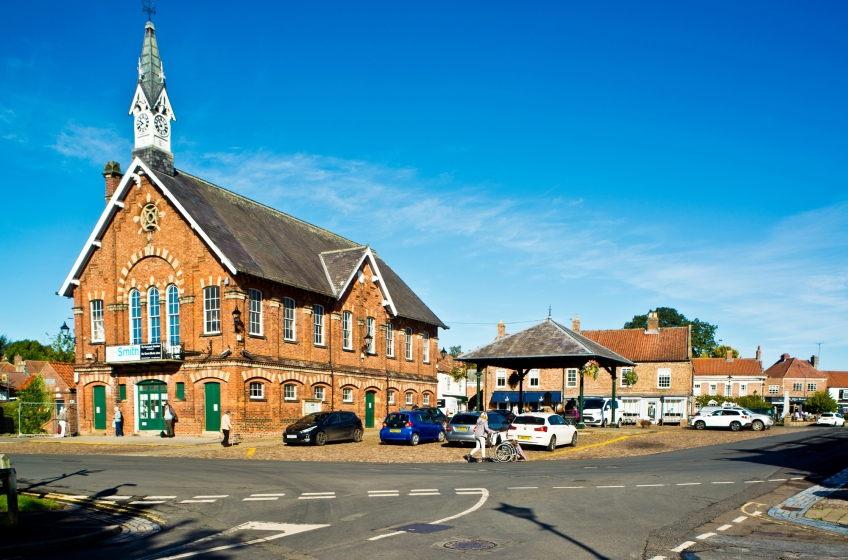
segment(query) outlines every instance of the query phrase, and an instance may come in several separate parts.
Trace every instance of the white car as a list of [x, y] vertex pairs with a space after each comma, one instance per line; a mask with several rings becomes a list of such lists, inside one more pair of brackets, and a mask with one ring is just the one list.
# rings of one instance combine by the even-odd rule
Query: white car
[[517, 439], [520, 444], [544, 446], [550, 451], [554, 451], [557, 446], [566, 444], [577, 445], [578, 437], [576, 428], [566, 423], [564, 419], [557, 414], [549, 413], [531, 413], [517, 416], [511, 423], [508, 429], [509, 437]]
[[717, 410], [737, 410], [742, 412], [751, 419], [750, 428], [754, 431], [760, 431], [769, 429], [774, 425], [774, 421], [770, 415], [756, 413], [746, 408], [735, 406], [705, 406], [695, 413], [695, 416], [690, 419], [690, 425], [694, 425], [700, 416], [705, 416]]
[[693, 427], [698, 430], [702, 430], [706, 428], [728, 428], [733, 431], [739, 431], [751, 424], [752, 420], [751, 415], [745, 411], [738, 409], [733, 409], [725, 408], [695, 417]]
[[843, 426], [845, 425], [845, 421], [841, 414], [835, 413], [822, 413], [816, 423], [818, 425]]

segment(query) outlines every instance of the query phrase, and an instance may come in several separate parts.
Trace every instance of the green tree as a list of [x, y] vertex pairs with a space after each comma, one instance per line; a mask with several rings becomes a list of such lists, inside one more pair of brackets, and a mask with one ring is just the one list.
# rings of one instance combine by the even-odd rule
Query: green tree
[[740, 353], [736, 350], [729, 346], [725, 345], [719, 345], [712, 349], [711, 353], [711, 357], [716, 358], [728, 358], [728, 352], [731, 352], [731, 358], [740, 358]]
[[20, 355], [23, 360], [51, 360], [53, 352], [51, 348], [42, 344], [36, 340], [24, 339], [9, 343], [5, 348], [5, 353], [10, 362], [16, 355]]
[[[682, 327], [691, 325], [692, 331], [692, 342], [693, 352], [696, 357], [708, 357], [717, 345], [715, 334], [718, 327], [702, 321], [698, 319], [690, 320], [673, 308], [660, 307], [656, 308], [660, 327]], [[624, 328], [647, 328], [647, 314], [633, 316], [632, 320], [624, 324]]]
[[73, 363], [75, 360], [75, 351], [73, 338], [70, 335], [60, 332], [49, 340], [51, 340], [50, 348], [52, 351], [51, 361]]
[[5, 349], [8, 344], [8, 338], [4, 335], [0, 335], [0, 357], [4, 356], [5, 354]]
[[44, 433], [44, 425], [52, 418], [53, 400], [52, 394], [46, 390], [43, 378], [39, 375], [32, 378], [28, 386], [22, 390], [18, 392], [18, 397], [21, 407], [21, 432], [27, 434]]
[[750, 409], [757, 408], [766, 408], [770, 409], [774, 406], [764, 399], [761, 395], [757, 394], [758, 395], [749, 395], [736, 398], [735, 402], [740, 406]]
[[825, 391], [819, 391], [809, 396], [803, 407], [805, 411], [815, 414], [826, 412], [837, 412], [839, 408], [838, 404], [834, 398], [830, 395], [828, 391], [824, 390]]
[[455, 346], [451, 346], [450, 345], [448, 354], [454, 358], [456, 358], [460, 355], [462, 354], [462, 350], [461, 345], [457, 345]]

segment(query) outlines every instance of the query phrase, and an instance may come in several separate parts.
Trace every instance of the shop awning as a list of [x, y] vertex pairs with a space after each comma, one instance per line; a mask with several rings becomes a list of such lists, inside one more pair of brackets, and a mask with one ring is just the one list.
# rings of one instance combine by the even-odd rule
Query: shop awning
[[[550, 395], [550, 402], [562, 403], [562, 396], [560, 391], [523, 391], [523, 403], [540, 402], [545, 402], [545, 395]], [[500, 402], [511, 403], [519, 403], [519, 391], [495, 391], [492, 396], [491, 402], [500, 403]]]
[[463, 403], [468, 402], [468, 397], [463, 395], [443, 395], [443, 397], [452, 398], [456, 399], [458, 403], [459, 402]]

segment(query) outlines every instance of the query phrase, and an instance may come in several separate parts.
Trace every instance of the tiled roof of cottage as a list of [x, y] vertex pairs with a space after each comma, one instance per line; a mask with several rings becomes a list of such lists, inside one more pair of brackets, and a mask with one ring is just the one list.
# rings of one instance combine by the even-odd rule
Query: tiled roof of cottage
[[724, 358], [696, 358], [692, 360], [695, 375], [709, 375], [726, 376], [730, 375], [751, 376], [757, 376], [762, 375], [762, 368], [760, 362], [752, 358], [736, 358], [732, 360], [728, 360]]
[[848, 371], [823, 371], [820, 373], [826, 374], [828, 381], [828, 387], [835, 388], [848, 388]]
[[764, 373], [768, 378], [815, 379], [820, 379], [828, 377], [825, 372], [815, 369], [808, 361], [796, 358], [789, 357], [788, 353], [781, 356], [780, 360], [768, 368]]
[[[572, 358], [583, 360], [594, 358], [607, 361], [616, 365], [633, 365], [628, 359], [596, 342], [557, 323], [550, 319], [513, 334], [500, 338], [489, 344], [460, 355], [459, 360], [488, 364], [496, 362], [507, 367], [506, 360], [516, 360], [550, 358]], [[534, 364], [528, 363], [528, 367], [545, 367], [541, 362]]]
[[[156, 172], [156, 177], [167, 189], [239, 272], [267, 279], [291, 286], [335, 297], [340, 285], [348, 278], [341, 280], [356, 255], [360, 258], [367, 247], [212, 184], [181, 171], [175, 171], [174, 177]], [[381, 258], [376, 257], [380, 273], [399, 316], [446, 328], [444, 324]], [[333, 262], [327, 270], [330, 274], [329, 280], [324, 266], [328, 262]], [[331, 253], [339, 250], [350, 250], [342, 253]]]
[[60, 362], [50, 362], [50, 366], [69, 387], [73, 387], [75, 385], [74, 380], [74, 369], [73, 364]]
[[634, 362], [654, 362], [685, 361], [689, 360], [689, 327], [670, 327], [660, 329], [656, 334], [648, 334], [642, 329], [618, 329], [581, 331], [582, 335]]

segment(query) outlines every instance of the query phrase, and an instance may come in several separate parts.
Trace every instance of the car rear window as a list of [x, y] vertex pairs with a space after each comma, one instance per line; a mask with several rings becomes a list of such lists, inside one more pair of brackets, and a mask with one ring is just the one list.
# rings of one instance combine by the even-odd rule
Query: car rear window
[[541, 417], [529, 416], [518, 416], [513, 420], [513, 424], [538, 425], [545, 425], [545, 418]]
[[452, 424], [472, 424], [472, 425], [477, 423], [478, 416], [474, 415], [466, 414], [458, 414], [453, 417], [450, 422]]
[[401, 427], [410, 420], [407, 414], [391, 414], [386, 417], [385, 423], [390, 427]]

